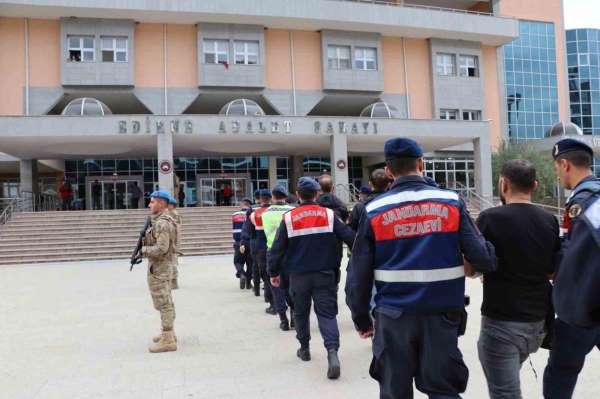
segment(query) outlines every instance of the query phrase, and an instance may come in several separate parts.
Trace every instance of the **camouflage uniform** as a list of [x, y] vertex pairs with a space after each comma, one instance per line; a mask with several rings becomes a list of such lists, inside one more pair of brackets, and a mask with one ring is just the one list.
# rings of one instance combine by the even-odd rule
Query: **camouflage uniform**
[[181, 235], [182, 217], [177, 211], [175, 207], [169, 207], [168, 214], [174, 220], [176, 224], [177, 236], [175, 243], [175, 257], [173, 265], [173, 270], [171, 282], [171, 289], [178, 289], [178, 267], [179, 265], [178, 260], [178, 256], [181, 255], [180, 248]]
[[[147, 257], [149, 265], [147, 278], [150, 292], [155, 309], [160, 312], [162, 329], [164, 338], [166, 332], [174, 341], [173, 328], [173, 324], [175, 317], [175, 312], [174, 305], [171, 294], [170, 282], [172, 277], [176, 254], [177, 229], [175, 220], [166, 211], [158, 215], [153, 216], [152, 225], [147, 231], [144, 240], [144, 244], [142, 251], [143, 256]], [[149, 349], [152, 352], [164, 350], [153, 350], [154, 346]], [[161, 346], [161, 342], [159, 342], [159, 349]], [[176, 350], [176, 344], [174, 349], [169, 350]]]

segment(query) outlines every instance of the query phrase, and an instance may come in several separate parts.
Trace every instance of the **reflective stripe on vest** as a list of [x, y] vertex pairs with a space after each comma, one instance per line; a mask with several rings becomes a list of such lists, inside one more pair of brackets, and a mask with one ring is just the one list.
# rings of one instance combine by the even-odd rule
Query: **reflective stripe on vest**
[[263, 229], [262, 215], [266, 210], [268, 208], [262, 207], [257, 209], [253, 212], [252, 213], [250, 217], [251, 221], [255, 227], [256, 230], [258, 230], [262, 231]]
[[333, 233], [334, 224], [334, 212], [330, 209], [321, 207], [317, 205], [310, 205], [297, 208], [285, 214], [284, 217], [289, 238], [313, 234]]
[[397, 282], [408, 283], [423, 283], [445, 281], [465, 277], [463, 264], [455, 267], [437, 269], [421, 270], [374, 270], [374, 276], [376, 281], [393, 283]]
[[420, 191], [404, 191], [389, 195], [385, 195], [372, 201], [366, 205], [366, 212], [371, 212], [379, 208], [391, 205], [398, 204], [405, 202], [414, 202], [426, 200], [444, 199], [458, 201], [459, 199], [458, 194], [450, 191], [434, 190], [424, 190]]

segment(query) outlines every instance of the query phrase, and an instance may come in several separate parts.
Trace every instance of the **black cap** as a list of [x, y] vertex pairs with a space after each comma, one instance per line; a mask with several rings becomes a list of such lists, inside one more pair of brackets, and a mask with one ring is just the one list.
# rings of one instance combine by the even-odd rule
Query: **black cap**
[[554, 159], [556, 159], [561, 155], [568, 152], [577, 151], [585, 151], [593, 158], [594, 155], [593, 150], [590, 146], [583, 142], [576, 139], [570, 138], [566, 138], [557, 142], [553, 148], [552, 154]]

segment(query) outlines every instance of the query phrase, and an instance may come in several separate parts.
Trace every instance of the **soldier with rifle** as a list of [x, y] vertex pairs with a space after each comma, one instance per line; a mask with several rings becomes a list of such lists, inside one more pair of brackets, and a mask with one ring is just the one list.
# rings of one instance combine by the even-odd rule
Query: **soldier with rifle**
[[152, 219], [149, 228], [143, 232], [143, 244], [140, 250], [136, 249], [131, 261], [133, 265], [141, 262], [142, 257], [148, 257], [148, 272], [147, 277], [149, 289], [155, 309], [160, 312], [162, 329], [161, 334], [153, 339], [154, 344], [149, 347], [150, 353], [157, 353], [177, 350], [177, 340], [174, 334], [173, 327], [175, 312], [171, 291], [171, 283], [173, 272], [173, 267], [176, 261], [177, 253], [177, 223], [169, 213], [168, 208], [172, 198], [167, 191], [156, 191], [151, 194], [149, 207], [152, 213]]

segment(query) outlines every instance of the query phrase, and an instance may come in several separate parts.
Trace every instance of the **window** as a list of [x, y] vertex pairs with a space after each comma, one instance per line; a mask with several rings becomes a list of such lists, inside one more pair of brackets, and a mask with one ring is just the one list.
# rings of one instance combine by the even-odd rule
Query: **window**
[[455, 56], [451, 54], [438, 53], [436, 59], [437, 57], [436, 65], [437, 63], [437, 71], [438, 75], [447, 76], [455, 75]]
[[101, 37], [102, 49], [102, 62], [128, 62], [128, 39], [125, 37]]
[[254, 65], [258, 64], [258, 60], [259, 44], [257, 41], [235, 41], [235, 63], [238, 64], [250, 65]]
[[94, 37], [88, 36], [68, 36], [68, 41], [69, 61], [74, 62], [93, 62], [95, 59], [95, 41]]
[[440, 119], [445, 120], [457, 120], [458, 111], [457, 110], [447, 109], [441, 109], [440, 112]]
[[578, 55], [579, 59], [578, 61], [579, 66], [589, 66], [589, 54], [587, 53], [583, 53]]
[[350, 46], [338, 46], [330, 45], [327, 50], [328, 60], [328, 65], [329, 69], [351, 69], [350, 50]]
[[225, 40], [204, 40], [203, 46], [204, 54], [204, 63], [209, 64], [229, 64], [229, 41]]
[[460, 55], [460, 76], [465, 77], [478, 77], [478, 57], [469, 55]]
[[477, 110], [463, 110], [462, 113], [462, 119], [465, 120], [473, 121], [477, 120], [481, 120], [481, 111]]
[[355, 47], [355, 68], [361, 70], [377, 70], [377, 52], [376, 48], [362, 47]]

